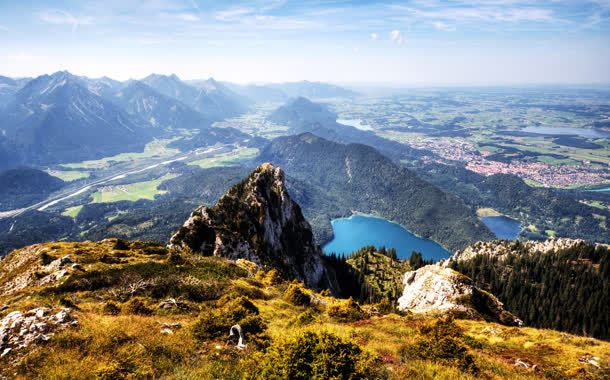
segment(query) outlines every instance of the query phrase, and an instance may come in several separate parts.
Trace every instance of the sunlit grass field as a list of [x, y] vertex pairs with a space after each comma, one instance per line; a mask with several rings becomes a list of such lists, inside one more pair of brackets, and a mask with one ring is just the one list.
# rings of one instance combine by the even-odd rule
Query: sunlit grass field
[[66, 182], [76, 181], [75, 180], [87, 178], [90, 176], [90, 173], [86, 171], [72, 170], [48, 170], [47, 173]]
[[257, 156], [260, 151], [256, 148], [241, 148], [231, 152], [225, 153], [220, 154], [213, 157], [206, 158], [199, 160], [190, 162], [189, 165], [195, 165], [205, 169], [206, 168], [225, 166], [230, 166], [237, 165], [241, 161], [251, 159]]
[[157, 194], [158, 195], [166, 193], [165, 191], [157, 189], [161, 182], [177, 177], [173, 174], [167, 174], [154, 180], [133, 183], [129, 184], [108, 186], [97, 191], [91, 196], [93, 200], [92, 203], [127, 201], [136, 201], [140, 199], [146, 199], [153, 200]]
[[109, 166], [111, 162], [122, 162], [148, 158], [161, 157], [169, 157], [177, 154], [181, 151], [166, 146], [177, 138], [172, 139], [156, 139], [146, 145], [143, 152], [122, 153], [114, 156], [107, 157], [97, 160], [92, 160], [75, 163], [65, 164], [61, 165], [64, 167], [74, 169], [101, 169]]

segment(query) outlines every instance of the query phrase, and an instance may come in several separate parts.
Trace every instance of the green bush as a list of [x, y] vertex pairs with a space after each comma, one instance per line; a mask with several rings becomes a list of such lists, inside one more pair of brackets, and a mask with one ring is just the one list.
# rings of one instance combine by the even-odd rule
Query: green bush
[[260, 362], [254, 377], [260, 379], [357, 379], [370, 377], [366, 370], [370, 360], [369, 356], [364, 353], [358, 345], [344, 340], [328, 332], [317, 333], [311, 332], [306, 332], [291, 339], [278, 344], [272, 344], [268, 349]]
[[121, 311], [121, 310], [120, 306], [115, 303], [111, 301], [105, 303], [102, 309], [103, 313], [109, 315], [118, 315]]
[[113, 247], [114, 250], [127, 250], [131, 247], [129, 247], [129, 243], [126, 240], [122, 239], [116, 239], [116, 241]]
[[246, 297], [239, 297], [234, 299], [223, 299], [218, 301], [216, 308], [204, 311], [194, 325], [192, 331], [193, 335], [196, 339], [204, 341], [218, 338], [223, 336], [228, 335], [230, 327], [238, 323], [241, 327], [247, 339], [249, 335], [256, 335], [262, 333], [267, 327], [265, 323], [259, 315], [259, 309]]
[[451, 318], [440, 319], [419, 329], [422, 336], [416, 343], [405, 346], [401, 350], [401, 357], [403, 361], [411, 359], [418, 359], [429, 360], [456, 367], [462, 370], [476, 375], [479, 371], [475, 363], [474, 358], [469, 352], [464, 340], [464, 336], [462, 331]]
[[339, 322], [351, 322], [363, 319], [367, 317], [366, 313], [362, 309], [352, 298], [347, 299], [349, 300], [345, 300], [332, 304], [327, 307], [327, 312], [330, 317]]
[[172, 265], [181, 265], [185, 264], [186, 261], [184, 259], [181, 254], [175, 251], [171, 251], [168, 257], [167, 258], [168, 263]]
[[290, 320], [289, 322], [289, 326], [297, 326], [295, 327], [304, 326], [312, 323], [316, 320], [317, 316], [316, 313], [314, 309], [309, 308], [295, 317]]
[[289, 302], [295, 305], [300, 306], [305, 306], [309, 305], [311, 301], [309, 295], [305, 293], [300, 285], [295, 283], [291, 283], [288, 287], [284, 293], [284, 298]]
[[45, 251], [43, 251], [40, 256], [40, 260], [42, 265], [45, 266], [49, 264], [56, 259]]

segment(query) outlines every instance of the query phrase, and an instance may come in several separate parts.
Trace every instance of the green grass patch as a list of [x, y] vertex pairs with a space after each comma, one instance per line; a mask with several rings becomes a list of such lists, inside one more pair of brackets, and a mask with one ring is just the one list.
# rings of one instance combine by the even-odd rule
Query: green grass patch
[[177, 177], [173, 174], [167, 174], [154, 180], [121, 185], [100, 187], [92, 196], [92, 203], [106, 203], [122, 201], [136, 201], [140, 199], [146, 199], [153, 200], [157, 194], [158, 195], [166, 193], [165, 191], [157, 189], [161, 182]]
[[190, 162], [189, 165], [194, 165], [198, 166], [202, 168], [207, 168], [225, 166], [230, 166], [237, 165], [241, 161], [251, 159], [257, 156], [260, 151], [256, 148], [240, 148], [242, 149], [235, 150], [231, 152], [225, 153], [220, 154], [213, 157], [206, 158], [199, 160]]
[[76, 218], [76, 217], [83, 207], [83, 205], [77, 205], [79, 206], [75, 206], [67, 208], [62, 212], [62, 215], [67, 216], [74, 218]]
[[47, 170], [47, 173], [52, 176], [56, 177], [66, 182], [74, 181], [79, 179], [88, 178], [90, 175], [90, 173], [85, 171], [67, 170], [66, 171], [62, 170]]
[[154, 140], [146, 145], [143, 152], [135, 152], [123, 153], [113, 156], [107, 157], [97, 160], [90, 160], [77, 163], [63, 164], [63, 167], [74, 169], [98, 169], [110, 166], [110, 162], [125, 162], [140, 159], [159, 157], [167, 157], [175, 155], [181, 152], [177, 149], [171, 148], [167, 148], [168, 144], [175, 140], [176, 139], [164, 139]]
[[499, 212], [492, 208], [478, 208], [476, 212], [478, 217], [485, 217], [498, 216], [502, 216], [503, 214]]

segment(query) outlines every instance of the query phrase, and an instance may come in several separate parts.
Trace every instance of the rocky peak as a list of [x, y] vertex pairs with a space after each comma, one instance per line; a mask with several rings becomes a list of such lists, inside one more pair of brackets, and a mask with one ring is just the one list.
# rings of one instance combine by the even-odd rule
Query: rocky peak
[[408, 310], [414, 313], [426, 314], [427, 313], [452, 314], [456, 316], [476, 319], [481, 318], [509, 325], [522, 325], [521, 320], [503, 308], [503, 304], [493, 295], [474, 286], [471, 279], [449, 268], [436, 264], [425, 266], [417, 270], [405, 273], [403, 280], [404, 286], [403, 294], [398, 300], [398, 308], [402, 310]]
[[269, 163], [265, 163], [256, 168], [248, 177], [225, 193], [213, 207], [201, 206], [195, 210], [184, 224], [172, 237], [169, 244], [170, 249], [182, 249], [187, 247], [202, 254], [225, 257], [231, 259], [246, 259], [262, 266], [274, 267], [288, 277], [304, 281], [306, 285], [313, 287], [333, 287], [328, 282], [320, 248], [315, 243], [310, 225], [303, 217], [300, 207], [291, 199], [286, 188], [283, 170]]

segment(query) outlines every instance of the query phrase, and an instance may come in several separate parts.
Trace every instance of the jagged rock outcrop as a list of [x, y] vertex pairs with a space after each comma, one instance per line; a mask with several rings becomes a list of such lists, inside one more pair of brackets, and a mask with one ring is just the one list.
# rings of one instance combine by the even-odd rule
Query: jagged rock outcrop
[[509, 325], [522, 325], [521, 320], [503, 308], [503, 304], [493, 295], [474, 286], [471, 279], [449, 268], [438, 265], [427, 265], [415, 271], [406, 272], [403, 280], [405, 287], [402, 295], [398, 300], [398, 309], [403, 310], [408, 310], [414, 313], [448, 313], [460, 317], [490, 320]]
[[69, 255], [54, 259], [53, 257], [48, 256], [51, 261], [47, 263], [43, 259], [49, 250], [45, 244], [37, 244], [14, 251], [8, 256], [0, 262], [0, 294], [5, 296], [13, 294], [28, 287], [37, 286], [41, 286], [54, 283], [65, 280], [71, 273], [84, 271], [82, 264], [73, 262]]
[[579, 250], [590, 244], [581, 239], [559, 238], [551, 238], [545, 241], [507, 241], [503, 240], [485, 241], [480, 241], [467, 247], [463, 250], [457, 252], [444, 264], [447, 265], [452, 261], [464, 261], [469, 260], [478, 255], [487, 255], [501, 258], [510, 254], [535, 253], [545, 254], [551, 252], [560, 253], [571, 250]]
[[309, 223], [304, 219], [299, 205], [291, 199], [286, 188], [283, 170], [268, 163], [261, 165], [245, 180], [231, 188], [213, 207], [201, 206], [195, 210], [184, 224], [172, 237], [169, 244], [169, 249], [181, 249], [188, 247], [194, 251], [207, 255], [219, 256], [235, 260], [245, 259], [261, 266], [274, 267], [286, 276], [304, 281], [308, 287], [333, 287], [326, 274], [327, 269], [323, 263], [321, 250], [315, 243]]
[[13, 311], [0, 320], [0, 357], [7, 356], [17, 349], [25, 348], [32, 344], [48, 342], [54, 332], [70, 326], [77, 326], [78, 322], [69, 314], [69, 310], [62, 310], [56, 313], [52, 313], [48, 308], [41, 307], [29, 310], [25, 314], [18, 311]]

